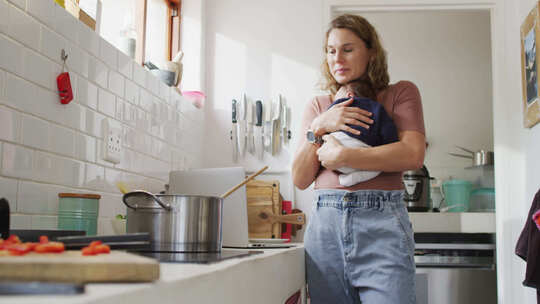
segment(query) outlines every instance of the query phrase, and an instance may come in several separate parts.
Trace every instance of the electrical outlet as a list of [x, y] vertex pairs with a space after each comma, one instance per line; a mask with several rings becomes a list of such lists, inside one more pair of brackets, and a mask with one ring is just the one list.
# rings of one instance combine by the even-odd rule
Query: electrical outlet
[[107, 118], [102, 119], [102, 131], [103, 137], [102, 152], [102, 156], [103, 160], [116, 164], [120, 163], [122, 156], [123, 152], [122, 143], [122, 129], [120, 125], [114, 123]]

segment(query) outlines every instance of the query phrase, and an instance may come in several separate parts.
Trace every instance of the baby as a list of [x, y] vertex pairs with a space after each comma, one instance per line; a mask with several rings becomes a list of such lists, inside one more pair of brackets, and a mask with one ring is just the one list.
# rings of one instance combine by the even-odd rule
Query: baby
[[[353, 97], [353, 102], [348, 106], [358, 107], [364, 110], [371, 112], [373, 121], [369, 129], [360, 126], [352, 125], [348, 125], [352, 128], [361, 131], [360, 136], [346, 131], [335, 131], [330, 134], [343, 145], [347, 147], [355, 148], [362, 147], [372, 147], [399, 141], [398, 134], [396, 126], [381, 104], [371, 99], [357, 96], [363, 96], [356, 85], [352, 84], [347, 88], [349, 97], [339, 98], [340, 92], [336, 95], [337, 99], [330, 105], [328, 109]], [[339, 179], [340, 184], [347, 187], [373, 178], [380, 174], [380, 171], [365, 171], [347, 167], [343, 167], [336, 170], [340, 172]]]

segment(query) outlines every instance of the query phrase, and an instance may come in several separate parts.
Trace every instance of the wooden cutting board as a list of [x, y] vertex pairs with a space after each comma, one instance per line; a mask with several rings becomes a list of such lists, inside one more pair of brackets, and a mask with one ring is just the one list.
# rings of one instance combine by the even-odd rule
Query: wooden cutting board
[[281, 197], [279, 191], [279, 181], [275, 180], [271, 181], [253, 180], [246, 184], [247, 203], [248, 215], [248, 226], [249, 238], [281, 238], [281, 223], [276, 223], [272, 224], [258, 215], [262, 212], [265, 212], [270, 214], [281, 215], [282, 210], [281, 201]]
[[159, 264], [156, 260], [121, 251], [112, 251], [108, 254], [102, 254], [94, 256], [82, 256], [80, 249], [56, 254], [52, 253], [44, 254], [32, 253], [22, 256], [0, 256], [0, 280], [33, 281], [73, 282], [78, 283], [101, 282], [150, 282], [159, 279]]

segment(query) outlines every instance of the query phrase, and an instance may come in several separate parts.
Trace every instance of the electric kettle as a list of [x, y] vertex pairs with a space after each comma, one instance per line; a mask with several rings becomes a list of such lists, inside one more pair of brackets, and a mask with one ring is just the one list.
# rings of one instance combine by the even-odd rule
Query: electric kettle
[[402, 179], [405, 191], [404, 200], [409, 212], [426, 212], [431, 209], [430, 184], [430, 179], [429, 173], [425, 165], [420, 168], [422, 169], [405, 171], [402, 176]]

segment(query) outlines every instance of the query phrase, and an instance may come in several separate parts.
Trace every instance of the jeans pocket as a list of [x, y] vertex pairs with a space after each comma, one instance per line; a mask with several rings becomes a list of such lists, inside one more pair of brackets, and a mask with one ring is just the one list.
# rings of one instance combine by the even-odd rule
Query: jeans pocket
[[406, 208], [403, 206], [397, 206], [392, 208], [394, 216], [398, 222], [402, 232], [404, 236], [403, 241], [405, 244], [407, 249], [414, 255], [414, 238], [412, 226]]

